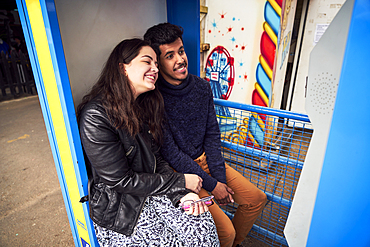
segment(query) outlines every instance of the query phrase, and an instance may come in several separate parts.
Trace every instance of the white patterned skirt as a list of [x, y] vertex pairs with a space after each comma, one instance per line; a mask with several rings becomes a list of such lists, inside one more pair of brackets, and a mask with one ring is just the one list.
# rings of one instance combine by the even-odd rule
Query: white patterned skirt
[[153, 196], [147, 198], [139, 218], [133, 234], [131, 236], [127, 236], [94, 224], [97, 239], [101, 247], [146, 246], [172, 246], [176, 247], [185, 246], [201, 246], [213, 247], [220, 246], [215, 224], [209, 211], [198, 216], [188, 215], [183, 212], [179, 208], [175, 208], [170, 200], [165, 196]]

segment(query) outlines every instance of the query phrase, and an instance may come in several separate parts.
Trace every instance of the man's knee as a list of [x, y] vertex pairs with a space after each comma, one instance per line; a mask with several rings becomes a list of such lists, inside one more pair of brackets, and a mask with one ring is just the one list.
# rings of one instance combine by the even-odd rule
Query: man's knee
[[253, 202], [250, 206], [253, 208], [262, 208], [266, 205], [267, 201], [267, 197], [265, 193], [263, 191], [259, 190], [259, 192], [255, 194]]
[[259, 195], [258, 193], [258, 200], [260, 203], [260, 204], [264, 206], [266, 204], [267, 200], [267, 196], [263, 191], [260, 191]]
[[222, 247], [227, 246], [232, 246], [233, 243], [235, 239], [236, 233], [234, 227], [227, 227], [229, 228], [224, 228], [222, 231], [218, 232], [220, 243]]
[[262, 191], [258, 189], [255, 192], [254, 190], [253, 196], [248, 200], [243, 203], [239, 204], [239, 209], [240, 207], [242, 211], [247, 211], [253, 209], [258, 209], [262, 208], [266, 205], [267, 201], [267, 197], [265, 193]]
[[235, 227], [229, 227], [226, 232], [225, 237], [225, 238], [230, 239], [233, 241], [234, 241], [236, 233], [235, 229], [233, 228]]

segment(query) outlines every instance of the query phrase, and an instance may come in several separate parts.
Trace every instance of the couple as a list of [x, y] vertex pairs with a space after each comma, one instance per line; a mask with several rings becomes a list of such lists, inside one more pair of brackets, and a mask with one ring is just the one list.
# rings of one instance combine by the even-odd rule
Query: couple
[[[196, 76], [187, 73], [187, 59], [182, 40], [182, 28], [168, 23], [162, 23], [147, 30], [143, 40], [137, 39], [124, 40], [115, 47], [109, 57], [97, 82], [89, 93], [83, 99], [77, 110], [81, 138], [85, 154], [90, 186], [89, 196], [90, 216], [93, 221], [98, 241], [101, 246], [220, 246], [236, 246], [242, 242], [266, 203], [266, 195], [258, 189], [239, 173], [227, 165], [221, 155], [220, 135], [213, 104], [212, 92], [208, 83]], [[221, 206], [235, 201], [239, 206], [232, 223], [208, 194], [210, 193]]]

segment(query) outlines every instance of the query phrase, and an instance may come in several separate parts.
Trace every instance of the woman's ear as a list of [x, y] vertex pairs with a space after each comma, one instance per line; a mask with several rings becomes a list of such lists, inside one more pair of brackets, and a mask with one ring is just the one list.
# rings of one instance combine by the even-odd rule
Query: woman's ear
[[120, 73], [126, 75], [127, 77], [127, 73], [125, 69], [125, 64], [123, 63], [119, 63], [119, 65]]

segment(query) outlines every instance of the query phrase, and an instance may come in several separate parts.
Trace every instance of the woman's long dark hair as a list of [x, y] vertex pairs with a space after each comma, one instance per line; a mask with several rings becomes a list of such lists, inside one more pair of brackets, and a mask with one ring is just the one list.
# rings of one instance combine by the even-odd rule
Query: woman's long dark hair
[[133, 137], [140, 131], [143, 121], [148, 124], [155, 140], [160, 144], [162, 136], [162, 126], [164, 110], [164, 105], [162, 96], [156, 87], [154, 90], [141, 94], [135, 101], [134, 93], [127, 76], [122, 71], [120, 64], [129, 64], [139, 53], [143, 46], [150, 46], [148, 42], [140, 39], [127, 39], [119, 43], [112, 51], [102, 71], [98, 80], [87, 95], [84, 96], [81, 103], [77, 108], [77, 113], [78, 119], [84, 106], [92, 99], [98, 97], [102, 104], [113, 126], [126, 129]]

